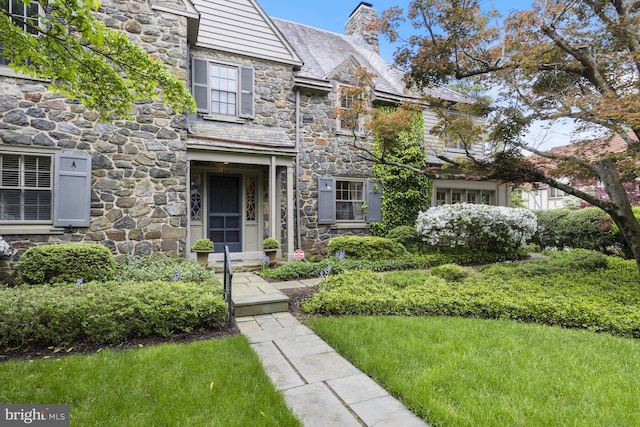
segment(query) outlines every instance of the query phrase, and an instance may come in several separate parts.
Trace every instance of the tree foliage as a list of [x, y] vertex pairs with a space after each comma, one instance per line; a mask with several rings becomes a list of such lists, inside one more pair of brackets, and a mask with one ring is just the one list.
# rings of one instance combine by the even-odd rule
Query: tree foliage
[[[491, 145], [491, 155], [481, 158], [468, 154], [464, 161], [443, 159], [473, 174], [479, 173], [488, 178], [516, 184], [524, 182], [543, 182], [597, 206], [610, 214], [631, 247], [640, 272], [640, 225], [633, 217], [630, 203], [622, 183], [640, 175], [640, 144], [633, 134], [640, 135], [640, 8], [635, 0], [553, 0], [535, 1], [529, 10], [514, 11], [503, 19], [494, 11], [482, 11], [478, 0], [413, 0], [406, 12], [396, 7], [384, 12], [379, 27], [393, 40], [399, 40], [399, 24], [404, 20], [410, 20], [416, 31], [395, 54], [396, 63], [407, 70], [407, 85], [421, 88], [446, 84], [455, 79], [468, 79], [500, 91], [485, 130]], [[541, 150], [538, 145], [525, 142], [524, 137], [532, 120], [552, 121], [571, 118], [583, 129], [606, 135], [619, 135], [627, 144], [627, 150], [618, 153], [604, 152], [586, 155], [578, 150], [559, 154]], [[440, 112], [441, 124], [437, 131], [464, 144], [472, 142], [477, 132], [469, 132], [468, 125], [446, 119], [450, 113], [445, 108]], [[590, 178], [602, 181], [608, 199], [579, 190], [576, 182]], [[551, 162], [557, 167], [547, 169], [523, 155], [523, 148]], [[560, 177], [574, 178], [568, 184]]]
[[156, 99], [161, 99], [178, 112], [195, 110], [195, 103], [189, 91], [178, 77], [171, 73], [165, 64], [149, 56], [143, 48], [128, 38], [124, 32], [107, 28], [94, 14], [100, 7], [98, 0], [20, 0], [31, 9], [38, 10], [37, 19], [23, 19], [9, 14], [6, 0], [0, 0], [0, 43], [3, 47], [2, 53], [15, 71], [53, 81], [50, 88], [80, 102], [89, 108], [97, 110], [103, 119], [113, 118], [113, 114], [128, 117], [133, 103]]

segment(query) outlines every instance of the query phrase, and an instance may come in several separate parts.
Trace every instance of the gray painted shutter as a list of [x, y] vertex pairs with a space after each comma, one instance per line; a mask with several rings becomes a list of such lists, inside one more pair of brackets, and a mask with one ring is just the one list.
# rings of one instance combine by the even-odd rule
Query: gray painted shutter
[[367, 180], [367, 200], [366, 198], [367, 207], [366, 223], [375, 222], [380, 222], [382, 219], [382, 186], [380, 182], [376, 180]]
[[55, 154], [54, 198], [53, 225], [59, 227], [88, 227], [90, 223], [91, 185], [91, 157], [86, 153], [64, 151]]
[[318, 224], [333, 224], [336, 222], [335, 217], [336, 216], [335, 211], [336, 204], [335, 197], [335, 179], [332, 177], [318, 177]]
[[192, 93], [196, 102], [198, 112], [208, 113], [209, 109], [208, 71], [208, 61], [199, 59], [193, 58], [192, 65]]
[[240, 66], [240, 108], [239, 117], [252, 118], [254, 115], [254, 71], [252, 67]]

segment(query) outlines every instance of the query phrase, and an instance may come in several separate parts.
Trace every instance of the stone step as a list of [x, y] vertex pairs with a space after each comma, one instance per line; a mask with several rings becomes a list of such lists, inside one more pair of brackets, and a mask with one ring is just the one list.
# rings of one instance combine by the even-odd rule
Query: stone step
[[252, 316], [262, 314], [268, 314], [288, 311], [289, 305], [289, 298], [280, 292], [275, 293], [259, 294], [243, 296], [232, 296], [234, 317]]

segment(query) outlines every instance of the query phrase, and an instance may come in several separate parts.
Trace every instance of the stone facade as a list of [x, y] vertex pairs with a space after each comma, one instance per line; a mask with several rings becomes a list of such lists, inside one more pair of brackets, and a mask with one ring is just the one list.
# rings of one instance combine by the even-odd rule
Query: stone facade
[[[31, 148], [69, 149], [88, 153], [92, 159], [91, 223], [89, 227], [70, 230], [53, 229], [41, 234], [13, 234], [6, 226], [0, 234], [16, 249], [14, 260], [27, 248], [34, 245], [64, 242], [98, 242], [107, 246], [117, 255], [131, 254], [140, 255], [157, 253], [174, 254], [184, 253], [187, 218], [187, 201], [186, 116], [176, 114], [162, 103], [152, 102], [134, 105], [131, 120], [117, 120], [110, 123], [100, 122], [96, 113], [47, 89], [47, 83], [13, 76], [0, 77], [0, 150], [7, 146], [23, 148], [26, 155]], [[177, 75], [186, 78], [186, 18], [152, 11], [146, 1], [104, 1], [98, 16], [110, 27], [125, 31], [151, 54], [169, 64]]]

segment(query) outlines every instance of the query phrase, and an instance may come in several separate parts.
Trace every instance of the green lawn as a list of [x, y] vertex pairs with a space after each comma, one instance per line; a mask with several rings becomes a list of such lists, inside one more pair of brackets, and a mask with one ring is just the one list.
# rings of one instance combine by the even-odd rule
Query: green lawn
[[70, 404], [71, 426], [93, 426], [97, 425], [132, 426], [301, 426], [299, 422], [286, 406], [282, 394], [275, 390], [245, 337], [236, 336], [228, 338], [194, 342], [187, 344], [166, 344], [131, 350], [116, 351], [106, 350], [96, 354], [67, 356], [57, 359], [26, 361], [10, 361], [0, 364], [0, 403]]
[[640, 341], [581, 330], [571, 330], [505, 320], [490, 320], [437, 317], [344, 316], [308, 319], [308, 325], [334, 348], [393, 394], [400, 397], [407, 406], [434, 426], [640, 426]]

